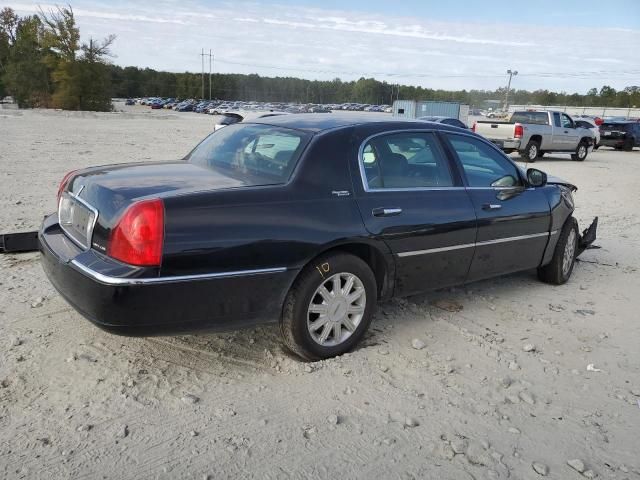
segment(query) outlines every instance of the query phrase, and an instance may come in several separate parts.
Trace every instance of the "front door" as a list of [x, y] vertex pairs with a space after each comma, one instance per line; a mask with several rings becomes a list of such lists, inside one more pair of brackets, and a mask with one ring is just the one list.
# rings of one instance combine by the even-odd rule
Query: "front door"
[[438, 139], [434, 133], [423, 131], [402, 131], [369, 137], [360, 148], [358, 170], [354, 175], [354, 183], [363, 186], [356, 189], [356, 199], [366, 227], [373, 235], [385, 241], [394, 255], [396, 262], [396, 274], [395, 295], [406, 295], [465, 282], [473, 255], [476, 232], [476, 218], [473, 205], [460, 177], [443, 151]]
[[563, 129], [562, 132], [564, 136], [563, 145], [563, 150], [576, 150], [578, 145], [579, 137], [579, 132], [571, 118], [567, 114], [561, 113], [561, 124]]
[[455, 154], [463, 171], [468, 191], [473, 203], [478, 222], [477, 237], [475, 241], [475, 253], [467, 280], [472, 281], [539, 266], [549, 238], [551, 220], [549, 202], [541, 189], [533, 189], [526, 186], [519, 171], [512, 161], [489, 143], [470, 135], [443, 133], [449, 147]]

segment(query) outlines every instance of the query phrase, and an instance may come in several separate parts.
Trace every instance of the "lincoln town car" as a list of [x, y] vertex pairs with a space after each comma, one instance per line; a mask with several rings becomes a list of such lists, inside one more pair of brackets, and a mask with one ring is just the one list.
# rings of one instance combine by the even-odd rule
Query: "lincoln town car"
[[573, 214], [575, 186], [536, 169], [521, 169], [496, 146], [471, 131], [435, 122], [395, 120], [387, 116], [341, 113], [273, 116], [230, 125], [211, 134], [181, 160], [107, 165], [67, 173], [58, 188], [58, 211], [45, 218], [38, 235], [43, 267], [54, 287], [78, 312], [99, 327], [117, 334], [144, 336], [227, 330], [271, 322], [279, 324], [284, 345], [304, 359], [321, 359], [348, 352], [364, 337], [378, 302], [525, 270], [536, 270], [541, 281], [557, 286], [569, 281], [577, 255], [595, 240], [596, 221], [581, 234]]

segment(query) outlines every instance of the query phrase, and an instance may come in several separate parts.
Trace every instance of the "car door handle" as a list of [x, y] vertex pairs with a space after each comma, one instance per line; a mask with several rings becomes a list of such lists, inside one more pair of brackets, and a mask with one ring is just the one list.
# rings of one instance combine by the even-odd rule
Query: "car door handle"
[[372, 215], [376, 217], [384, 217], [400, 215], [402, 213], [402, 209], [400, 208], [379, 207], [377, 208], [372, 209]]
[[502, 208], [502, 205], [498, 204], [484, 204], [482, 207], [482, 209], [487, 211], [498, 210]]

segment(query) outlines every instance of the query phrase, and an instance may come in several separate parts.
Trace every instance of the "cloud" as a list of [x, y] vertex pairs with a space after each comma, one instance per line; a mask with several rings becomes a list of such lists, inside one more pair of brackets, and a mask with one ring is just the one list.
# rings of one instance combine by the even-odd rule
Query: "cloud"
[[[511, 68], [521, 72], [512, 82], [515, 88], [585, 91], [590, 87], [609, 84], [617, 88], [636, 83], [640, 66], [636, 53], [640, 47], [640, 31], [629, 29], [606, 29], [606, 43], [603, 36], [587, 29], [568, 25], [554, 27], [535, 24], [496, 23], [470, 23], [349, 11], [346, 5], [341, 11], [302, 6], [196, 0], [144, 0], [133, 2], [114, 0], [107, 4], [93, 0], [74, 0], [74, 9], [83, 36], [102, 37], [114, 32], [118, 37], [113, 48], [117, 64], [144, 66], [172, 71], [201, 71], [201, 48], [214, 50], [214, 71], [329, 79], [337, 77], [348, 79], [370, 76], [396, 83], [416, 84], [432, 88], [495, 88], [506, 83], [506, 69]], [[21, 13], [37, 12], [37, 3], [23, 1], [12, 6]]]

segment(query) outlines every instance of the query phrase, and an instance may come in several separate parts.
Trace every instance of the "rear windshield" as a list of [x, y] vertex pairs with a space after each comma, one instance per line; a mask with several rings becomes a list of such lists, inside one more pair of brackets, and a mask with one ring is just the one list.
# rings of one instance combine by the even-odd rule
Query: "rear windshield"
[[618, 131], [627, 131], [629, 124], [617, 123], [602, 123], [600, 127], [601, 130]]
[[262, 185], [287, 183], [302, 151], [310, 139], [310, 135], [300, 131], [268, 125], [238, 123], [221, 129], [210, 135], [188, 155], [187, 160], [191, 163], [218, 171], [243, 181], [250, 185]]
[[212, 118], [214, 118], [214, 123], [220, 125], [230, 125], [242, 121], [243, 117], [239, 115], [235, 114], [224, 114], [222, 115], [216, 115]]
[[514, 112], [510, 120], [510, 123], [523, 123], [543, 125], [548, 125], [548, 112]]

